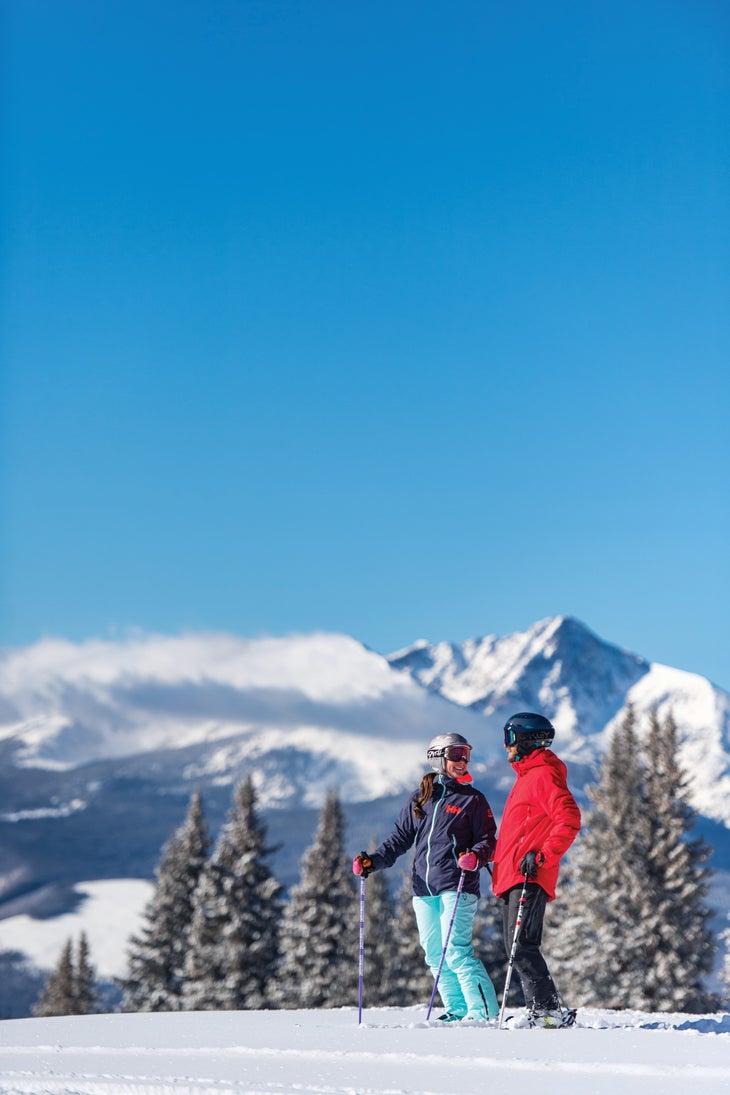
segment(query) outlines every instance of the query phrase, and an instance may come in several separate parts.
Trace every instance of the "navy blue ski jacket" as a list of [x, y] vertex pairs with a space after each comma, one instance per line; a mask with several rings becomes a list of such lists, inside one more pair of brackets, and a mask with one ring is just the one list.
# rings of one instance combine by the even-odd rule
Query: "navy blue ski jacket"
[[[403, 854], [415, 845], [412, 882], [414, 896], [425, 897], [456, 890], [461, 872], [456, 860], [461, 853], [472, 850], [477, 854], [480, 867], [485, 866], [492, 857], [496, 841], [496, 824], [490, 807], [484, 795], [470, 784], [458, 782], [445, 775], [437, 775], [434, 781], [432, 798], [423, 805], [424, 817], [416, 819], [413, 808], [417, 791], [404, 807], [397, 819], [392, 833], [370, 857], [375, 870], [388, 868]], [[464, 891], [479, 895], [479, 869], [465, 873]]]

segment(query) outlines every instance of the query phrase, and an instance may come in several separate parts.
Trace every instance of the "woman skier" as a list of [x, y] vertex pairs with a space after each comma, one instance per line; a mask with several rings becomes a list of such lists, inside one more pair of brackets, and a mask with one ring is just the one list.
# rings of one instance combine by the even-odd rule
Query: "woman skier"
[[444, 1021], [484, 1021], [498, 1017], [498, 1006], [494, 986], [484, 966], [474, 953], [472, 937], [479, 892], [479, 869], [489, 862], [495, 849], [496, 824], [486, 797], [472, 785], [468, 767], [472, 747], [461, 734], [445, 733], [433, 738], [426, 753], [433, 770], [424, 776], [418, 789], [409, 799], [397, 819], [392, 834], [372, 853], [363, 852], [353, 858], [353, 873], [367, 877], [371, 871], [388, 868], [415, 844], [412, 878], [414, 907], [420, 941], [428, 965], [435, 979], [457, 899], [457, 886], [464, 871], [464, 882], [437, 987], [446, 1012], [438, 1018]]

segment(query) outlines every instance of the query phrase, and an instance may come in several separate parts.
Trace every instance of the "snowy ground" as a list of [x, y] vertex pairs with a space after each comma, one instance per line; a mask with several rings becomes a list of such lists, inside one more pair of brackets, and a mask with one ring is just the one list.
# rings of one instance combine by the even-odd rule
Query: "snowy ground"
[[0, 1023], [0, 1095], [482, 1095], [486, 1092], [522, 1095], [632, 1095], [686, 1095], [690, 1091], [712, 1095], [730, 1092], [730, 1015], [693, 1016], [581, 1010], [576, 1028], [559, 1031], [506, 1030], [426, 1024], [424, 1008], [366, 1010], [360, 1027], [356, 1010], [280, 1012], [197, 1013], [91, 1016], [76, 1018], [11, 1020]]

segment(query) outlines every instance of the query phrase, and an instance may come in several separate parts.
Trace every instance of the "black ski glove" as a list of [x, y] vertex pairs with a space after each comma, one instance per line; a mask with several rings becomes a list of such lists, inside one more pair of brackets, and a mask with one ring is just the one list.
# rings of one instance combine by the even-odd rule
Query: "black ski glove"
[[519, 865], [519, 872], [523, 875], [530, 878], [535, 878], [538, 872], [538, 868], [544, 863], [544, 855], [538, 851], [529, 851], [522, 859]]
[[352, 865], [353, 874], [367, 878], [374, 868], [371, 859], [367, 853], [364, 851], [354, 857]]

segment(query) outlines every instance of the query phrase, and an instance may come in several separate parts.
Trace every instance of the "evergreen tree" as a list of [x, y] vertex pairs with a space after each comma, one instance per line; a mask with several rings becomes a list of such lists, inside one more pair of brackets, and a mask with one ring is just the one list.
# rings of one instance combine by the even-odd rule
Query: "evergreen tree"
[[96, 989], [96, 977], [94, 968], [91, 962], [89, 945], [86, 933], [82, 931], [79, 940], [75, 973], [74, 985], [76, 1008], [76, 1014], [90, 1014], [96, 1010], [98, 999]]
[[331, 791], [324, 804], [313, 842], [302, 857], [300, 882], [293, 887], [282, 920], [281, 943], [281, 962], [278, 970], [275, 996], [277, 1003], [286, 1008], [332, 1008], [353, 1005], [357, 1002], [359, 918], [356, 892], [351, 871], [351, 861], [344, 853], [344, 822], [342, 810], [337, 794]]
[[584, 1004], [619, 1008], [640, 1006], [645, 968], [645, 919], [647, 912], [646, 863], [650, 837], [643, 768], [633, 709], [628, 708], [623, 722], [614, 733], [596, 785], [588, 791], [594, 807], [583, 820], [582, 832], [571, 857], [572, 881], [562, 887], [561, 899], [565, 902], [562, 927], [550, 946], [560, 989], [573, 1006]]
[[155, 892], [145, 908], [143, 926], [138, 936], [131, 937], [128, 958], [128, 976], [119, 981], [124, 990], [123, 1006], [126, 1011], [173, 1011], [182, 1009], [183, 976], [188, 943], [188, 935], [193, 913], [193, 897], [210, 848], [210, 840], [203, 812], [201, 794], [196, 791], [191, 798], [185, 820], [166, 844], [158, 870]]
[[433, 987], [433, 978], [421, 948], [412, 900], [412, 881], [410, 871], [405, 877], [397, 899], [393, 935], [397, 945], [394, 955], [394, 966], [392, 978], [394, 1003], [401, 1006], [408, 1006], [420, 1004], [427, 1006]]
[[[395, 929], [395, 906], [384, 870], [371, 873], [365, 883], [365, 941], [364, 964], [364, 1003], [366, 1007], [397, 1006], [400, 1002], [396, 984], [399, 942]], [[371, 847], [377, 843], [371, 840]]]
[[695, 816], [687, 802], [682, 773], [677, 761], [677, 730], [670, 716], [662, 727], [653, 714], [645, 747], [640, 746], [631, 710], [612, 738], [597, 785], [589, 792], [593, 804], [571, 858], [569, 877], [564, 880], [561, 897], [565, 909], [551, 945], [559, 985], [572, 1004], [655, 1010], [705, 1010], [713, 1008], [716, 999], [703, 991], [701, 977], [711, 970], [715, 945], [708, 927], [709, 914], [703, 905], [709, 875], [705, 866], [709, 851], [702, 842], [686, 840]]
[[725, 951], [722, 969], [720, 977], [725, 990], [723, 1003], [726, 1008], [730, 1006], [730, 926], [720, 934], [720, 939], [725, 947]]
[[652, 711], [646, 747], [648, 820], [651, 826], [646, 875], [650, 890], [651, 921], [648, 925], [651, 951], [647, 956], [643, 1006], [651, 1010], [702, 1012], [712, 1010], [720, 1003], [714, 995], [704, 990], [702, 980], [713, 968], [716, 945], [709, 923], [711, 915], [704, 902], [709, 889], [709, 869], [705, 866], [712, 850], [701, 840], [689, 840], [688, 835], [696, 820], [696, 813], [688, 803], [685, 780], [677, 759], [678, 737], [676, 724], [670, 713], [661, 726], [657, 712]]
[[82, 931], [79, 942], [76, 962], [74, 960], [72, 939], [70, 937], [64, 946], [56, 966], [49, 976], [38, 1000], [33, 1009], [34, 1016], [41, 1017], [87, 1014], [93, 1012], [97, 1001], [94, 970], [91, 964], [89, 947], [86, 934]]
[[33, 1009], [33, 1015], [37, 1017], [45, 1017], [71, 1015], [76, 1014], [75, 987], [74, 967], [72, 949], [72, 939], [69, 938], [63, 948], [56, 966], [49, 976], [38, 1000]]
[[184, 1001], [187, 1010], [227, 1010], [260, 1009], [270, 1003], [269, 986], [278, 958], [282, 887], [272, 874], [266, 861], [273, 849], [266, 847], [266, 828], [256, 813], [253, 780], [249, 777], [235, 789], [233, 808], [221, 833], [213, 857], [203, 870], [195, 896], [195, 907], [189, 934], [189, 946], [185, 972]]

